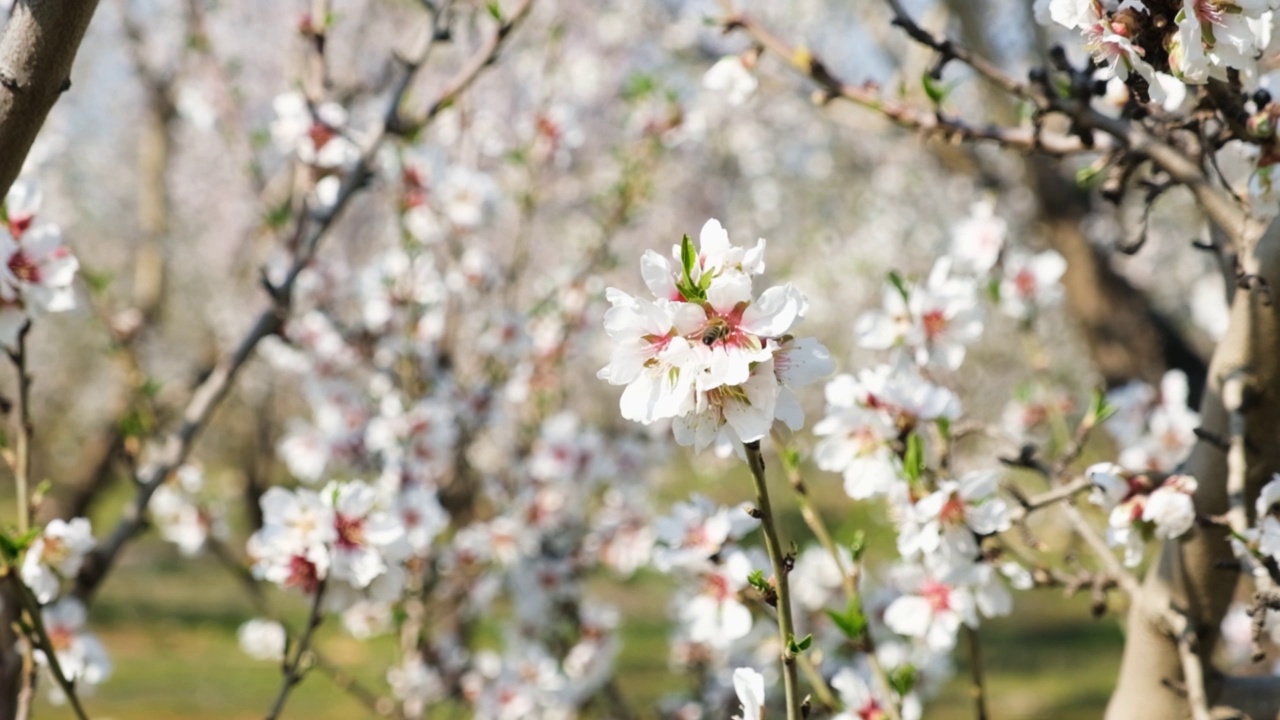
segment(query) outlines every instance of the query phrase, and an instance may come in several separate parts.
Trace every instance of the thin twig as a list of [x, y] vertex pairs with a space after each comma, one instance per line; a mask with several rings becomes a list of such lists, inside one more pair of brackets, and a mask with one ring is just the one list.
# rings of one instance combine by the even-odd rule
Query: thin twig
[[778, 537], [769, 497], [763, 456], [758, 439], [744, 445], [756, 492], [756, 510], [760, 520], [765, 540], [765, 548], [771, 562], [775, 578], [777, 596], [776, 605], [783, 674], [787, 720], [802, 720], [802, 716], [795, 655], [791, 650], [795, 639], [788, 575], [790, 562], [783, 552]]
[[309, 655], [309, 647], [315, 631], [323, 621], [322, 604], [326, 581], [322, 580], [316, 587], [307, 623], [297, 644], [292, 661], [286, 661], [282, 666], [282, 685], [271, 708], [264, 720], [277, 720], [292, 690], [302, 679], [299, 669], [304, 659], [311, 659], [314, 663], [314, 655]]
[[986, 698], [985, 671], [979, 634], [976, 628], [965, 625], [965, 632], [970, 655], [971, 692], [974, 702], [974, 709], [976, 720], [989, 720]]
[[30, 621], [27, 633], [30, 639], [34, 639], [46, 657], [51, 673], [66, 697], [79, 720], [88, 720], [88, 717], [75, 690], [74, 684], [65, 674], [58, 659], [57, 654], [43, 621], [42, 611], [39, 602], [11, 568], [9, 577], [17, 588], [17, 594]]
[[24, 534], [29, 530], [31, 521], [30, 472], [30, 461], [33, 430], [30, 413], [30, 394], [31, 378], [27, 371], [26, 339], [31, 326], [28, 321], [19, 332], [15, 349], [10, 352], [10, 358], [15, 370], [18, 389], [17, 398], [18, 425], [15, 442], [15, 451], [13, 467], [15, 479], [17, 506], [17, 526], [20, 534]]
[[[861, 605], [861, 597], [855, 582], [856, 568], [845, 569], [843, 559], [823, 519], [814, 507], [798, 467], [793, 463], [784, 459], [782, 464], [789, 483], [794, 491], [804, 520], [824, 548], [830, 555], [838, 570], [847, 603]], [[869, 631], [863, 633], [862, 643], [865, 648], [865, 656], [884, 700], [884, 710], [889, 720], [900, 720], [900, 712], [895, 694], [886, 672], [876, 653], [875, 642]], [[775, 428], [770, 434], [780, 458], [787, 447], [779, 432]]]

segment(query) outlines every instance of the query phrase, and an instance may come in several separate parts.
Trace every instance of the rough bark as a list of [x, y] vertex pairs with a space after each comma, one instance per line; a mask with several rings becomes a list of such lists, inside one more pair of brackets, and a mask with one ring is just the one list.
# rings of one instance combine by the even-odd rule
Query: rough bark
[[0, 197], [4, 196], [17, 176], [32, 145], [49, 112], [61, 94], [70, 87], [70, 72], [75, 55], [97, 4], [97, 0], [17, 0], [0, 39]]
[[[1186, 542], [1163, 542], [1158, 562], [1149, 571], [1140, 594], [1132, 601], [1119, 683], [1106, 713], [1109, 720], [1152, 720], [1186, 716], [1186, 700], [1163, 685], [1165, 680], [1179, 681], [1182, 672], [1173, 640], [1151, 621], [1150, 609], [1173, 604], [1189, 613], [1199, 639], [1198, 651], [1208, 666], [1224, 614], [1235, 593], [1239, 577], [1224, 528], [1198, 527]], [[1253, 505], [1261, 487], [1280, 469], [1280, 447], [1272, 436], [1280, 423], [1280, 313], [1264, 291], [1235, 293], [1229, 329], [1215, 351], [1200, 412], [1202, 428], [1219, 437], [1228, 436], [1228, 419], [1221, 393], [1225, 376], [1243, 370], [1250, 377], [1245, 441], [1247, 462], [1246, 505], [1252, 523]], [[1199, 514], [1220, 515], [1228, 509], [1226, 455], [1214, 442], [1197, 442], [1185, 469], [1200, 481], [1194, 499]], [[1254, 720], [1280, 716], [1280, 699], [1274, 682], [1227, 681], [1211, 674], [1207, 689], [1210, 702], [1248, 707]], [[1247, 254], [1245, 268], [1264, 278], [1270, 287], [1280, 287], [1280, 234], [1274, 226]]]

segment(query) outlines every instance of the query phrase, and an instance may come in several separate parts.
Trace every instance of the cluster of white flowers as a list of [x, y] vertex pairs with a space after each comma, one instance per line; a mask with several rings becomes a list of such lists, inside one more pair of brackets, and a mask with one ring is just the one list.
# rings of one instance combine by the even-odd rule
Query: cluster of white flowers
[[262, 497], [263, 527], [249, 539], [249, 549], [255, 575], [282, 586], [298, 588], [309, 594], [317, 592], [323, 582], [330, 607], [342, 610], [364, 594], [376, 600], [390, 601], [398, 597], [404, 587], [405, 575], [402, 563], [410, 553], [404, 527], [393, 511], [392, 499], [361, 480], [343, 483], [331, 482], [319, 493], [303, 487], [292, 491], [277, 487], [270, 488]]
[[1172, 475], [1159, 482], [1150, 475], [1128, 471], [1113, 463], [1101, 463], [1090, 466], [1086, 471], [1086, 476], [1094, 487], [1090, 500], [1108, 514], [1107, 542], [1111, 545], [1125, 550], [1125, 564], [1131, 567], [1141, 563], [1145, 541], [1153, 536], [1162, 539], [1173, 539], [1181, 536], [1191, 529], [1195, 521], [1195, 509], [1192, 498], [1197, 486], [1195, 478], [1185, 475]]
[[1170, 370], [1164, 375], [1158, 392], [1145, 383], [1134, 382], [1111, 391], [1107, 396], [1108, 402], [1117, 412], [1107, 423], [1107, 428], [1122, 449], [1117, 462], [1126, 469], [1135, 472], [1171, 473], [1184, 461], [1196, 439], [1195, 431], [1199, 424], [1199, 415], [1188, 407], [1188, 382], [1185, 374], [1178, 370]]
[[1082, 33], [1087, 47], [1104, 70], [1106, 78], [1140, 79], [1145, 83], [1144, 94], [1157, 103], [1166, 103], [1169, 97], [1181, 97], [1186, 93], [1181, 83], [1202, 84], [1211, 79], [1226, 80], [1231, 72], [1247, 82], [1255, 81], [1259, 60], [1272, 42], [1271, 24], [1275, 3], [1268, 0], [1038, 0], [1039, 18]]
[[605, 317], [605, 328], [614, 345], [610, 363], [601, 370], [598, 377], [625, 388], [621, 400], [622, 417], [645, 424], [672, 418], [677, 442], [700, 450], [712, 444], [752, 443], [768, 435], [776, 419], [794, 430], [803, 426], [803, 413], [793, 391], [830, 374], [834, 366], [825, 347], [810, 338], [796, 339], [789, 333], [807, 310], [807, 299], [790, 284], [770, 287], [757, 298], [753, 293], [753, 278], [765, 271], [763, 238], [752, 249], [732, 245], [724, 228], [714, 218], [703, 226], [697, 250], [687, 237], [672, 250], [676, 264], [652, 250], [642, 257], [642, 275], [654, 299], [637, 298], [613, 287], [606, 294], [612, 306]]
[[[22, 560], [20, 576], [42, 607], [43, 625], [64, 676], [83, 691], [101, 683], [111, 675], [112, 665], [106, 650], [96, 636], [86, 630], [86, 610], [80, 601], [72, 597], [57, 599], [63, 581], [74, 578], [94, 544], [89, 521], [84, 518], [76, 518], [70, 521], [52, 520], [33, 539]], [[46, 679], [51, 699], [57, 703], [65, 700], [61, 690], [50, 674]], [[35, 657], [39, 665], [51, 674], [48, 658], [42, 650], [36, 649]]]
[[12, 185], [4, 201], [5, 225], [0, 229], [0, 346], [15, 348], [20, 331], [33, 319], [47, 313], [64, 312], [76, 308], [75, 292], [72, 285], [80, 263], [65, 245], [59, 225], [35, 222], [43, 200], [43, 194], [34, 178], [22, 176]]
[[[96, 636], [86, 630], [87, 613], [83, 604], [75, 598], [67, 597], [42, 608], [42, 620], [60, 668], [65, 678], [75, 684], [77, 694], [83, 694], [105, 681], [112, 675], [113, 667], [105, 648]], [[60, 686], [50, 676], [45, 678], [49, 686], [50, 698], [56, 703], [65, 699]], [[41, 649], [35, 649], [34, 656], [37, 663], [48, 671], [49, 659]]]

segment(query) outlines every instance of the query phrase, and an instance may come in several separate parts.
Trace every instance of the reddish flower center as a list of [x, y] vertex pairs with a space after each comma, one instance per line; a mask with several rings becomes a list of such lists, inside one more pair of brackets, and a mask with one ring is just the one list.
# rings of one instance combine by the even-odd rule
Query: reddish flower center
[[864, 706], [856, 711], [857, 717], [861, 720], [883, 720], [886, 716], [877, 700], [871, 699]]
[[311, 140], [315, 149], [318, 151], [324, 147], [328, 142], [338, 135], [333, 129], [322, 123], [314, 122], [308, 130], [308, 136]]
[[25, 252], [19, 250], [12, 255], [8, 261], [8, 266], [13, 275], [23, 282], [35, 284], [40, 282], [41, 274], [40, 269]]
[[335, 525], [337, 536], [337, 547], [348, 550], [360, 547], [365, 544], [365, 538], [363, 526], [364, 519], [340, 515], [336, 515]]
[[285, 582], [286, 587], [298, 587], [308, 594], [315, 592], [319, 585], [319, 579], [317, 569], [313, 563], [301, 556], [295, 555], [290, 560], [289, 575]]
[[11, 234], [16, 238], [20, 238], [25, 231], [30, 227], [34, 219], [33, 214], [22, 214], [20, 215], [11, 215], [9, 219], [9, 229]]
[[920, 596], [927, 600], [932, 608], [935, 612], [950, 609], [950, 598], [951, 590], [948, 586], [933, 580], [926, 580], [922, 585], [919, 592]]
[[1027, 269], [1022, 269], [1014, 276], [1014, 285], [1017, 293], [1023, 297], [1032, 297], [1035, 293], [1037, 285], [1036, 279], [1033, 273]]
[[958, 495], [953, 493], [947, 500], [942, 507], [939, 513], [939, 518], [941, 522], [948, 524], [959, 524], [964, 522], [965, 516], [965, 506], [963, 501]]
[[948, 324], [948, 320], [945, 316], [942, 310], [934, 309], [923, 314], [922, 321], [923, 328], [926, 336], [929, 340], [934, 340], [941, 336], [947, 328]]

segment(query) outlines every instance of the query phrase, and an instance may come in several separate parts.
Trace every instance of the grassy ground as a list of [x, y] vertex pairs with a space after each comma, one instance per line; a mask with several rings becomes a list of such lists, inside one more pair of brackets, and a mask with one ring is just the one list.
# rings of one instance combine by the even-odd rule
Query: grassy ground
[[[235, 632], [240, 623], [253, 616], [253, 608], [234, 579], [211, 558], [188, 562], [152, 538], [132, 548], [95, 603], [90, 620], [113, 656], [116, 674], [85, 702], [94, 718], [200, 720], [236, 720], [262, 717], [279, 688], [279, 672], [273, 664], [249, 661], [237, 649]], [[1065, 599], [1052, 590], [1018, 594], [1013, 616], [983, 624], [981, 635], [993, 718], [1098, 718], [1114, 682], [1123, 637], [1114, 616], [1095, 621], [1089, 615], [1087, 598]], [[657, 697], [680, 685], [667, 666], [666, 601], [661, 577], [643, 576], [627, 584], [599, 583], [597, 592], [622, 610], [625, 625], [619, 677], [624, 694], [647, 717]], [[396, 658], [390, 642], [361, 643], [345, 638], [337, 628], [322, 628], [318, 642], [324, 654], [372, 687], [385, 690], [381, 672]], [[314, 673], [288, 703], [285, 718], [324, 720], [370, 717], [370, 713], [322, 676]], [[884, 521], [868, 508], [856, 508], [833, 487], [816, 487], [817, 494], [838, 537], [857, 528], [871, 528], [873, 537], [884, 538]], [[962, 640], [956, 678], [926, 712], [926, 719], [973, 718]], [[746, 499], [736, 475], [713, 485], [691, 483], [727, 501]], [[793, 537], [807, 537], [798, 515], [786, 514], [782, 523]], [[72, 718], [67, 709], [43, 706], [39, 717]], [[286, 605], [299, 617], [304, 613], [300, 604]], [[686, 486], [671, 496], [686, 496]]]

